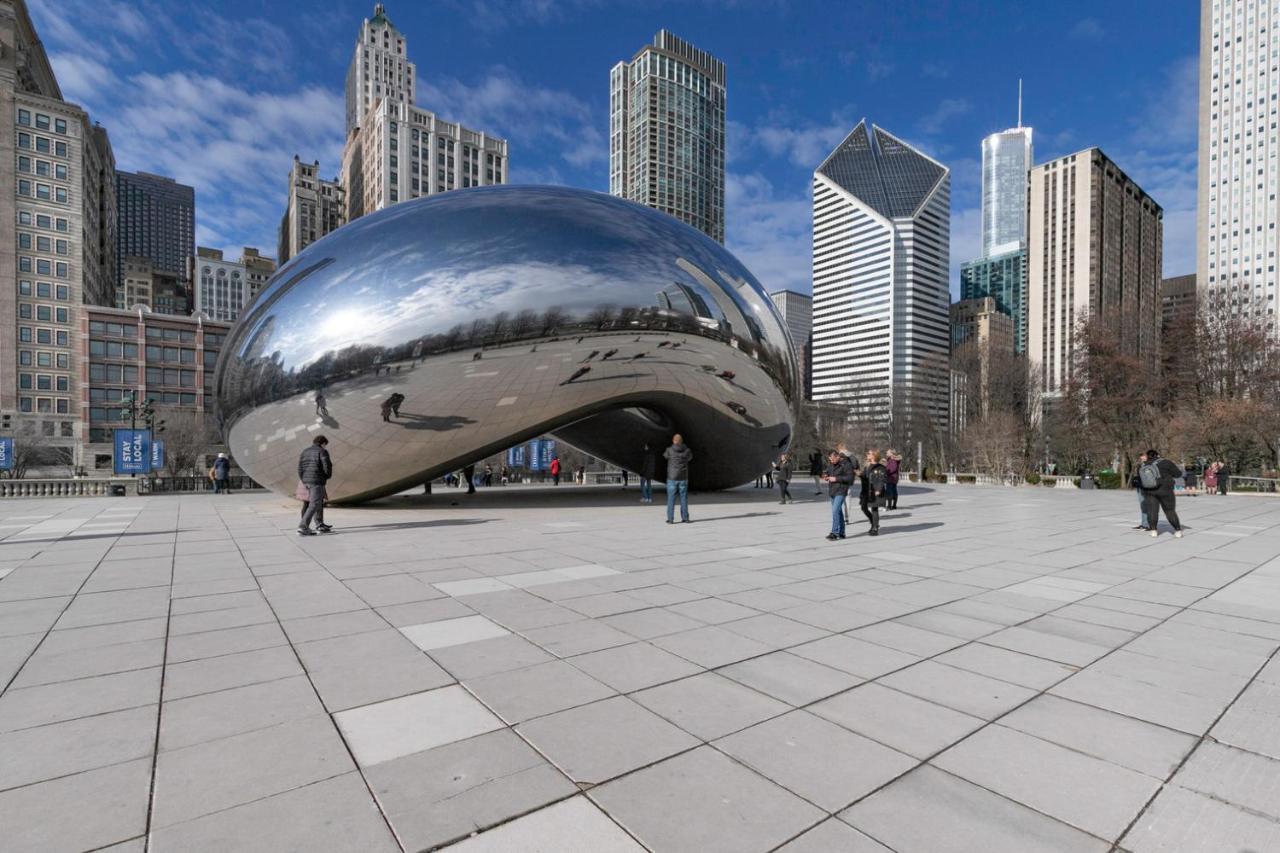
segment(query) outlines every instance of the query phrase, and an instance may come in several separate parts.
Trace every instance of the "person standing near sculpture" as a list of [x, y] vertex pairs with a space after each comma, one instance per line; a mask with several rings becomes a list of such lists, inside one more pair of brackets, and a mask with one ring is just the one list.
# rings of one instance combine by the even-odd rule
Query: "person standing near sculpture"
[[682, 523], [689, 523], [688, 502], [688, 488], [689, 470], [693, 455], [680, 434], [675, 434], [672, 439], [672, 445], [665, 450], [663, 455], [667, 462], [667, 507], [666, 524], [674, 524], [674, 507], [677, 496], [679, 497]]
[[791, 480], [794, 467], [791, 454], [787, 452], [782, 454], [778, 461], [774, 463], [774, 479], [779, 486], [780, 494], [780, 504], [785, 504], [789, 501], [794, 502], [789, 490], [789, 485]]
[[561, 464], [557, 455], [551, 459], [549, 468], [553, 479], [553, 485], [558, 486], [560, 480]]
[[229, 476], [231, 464], [229, 459], [225, 453], [219, 453], [213, 464], [213, 469], [215, 489], [215, 494], [229, 494]]
[[[300, 523], [298, 533], [305, 536], [331, 532], [332, 527], [324, 522], [324, 504], [327, 497], [326, 484], [332, 477], [333, 470], [330, 456], [327, 450], [328, 439], [323, 435], [317, 435], [310, 446], [300, 453], [298, 465], [298, 476], [301, 483], [307, 487], [308, 497], [307, 506]], [[313, 518], [317, 526], [313, 532], [310, 525]]]
[[831, 530], [825, 539], [834, 540], [845, 538], [845, 529], [846, 521], [844, 507], [850, 486], [853, 482], [855, 469], [849, 457], [840, 453], [838, 449], [832, 449], [828, 456], [828, 464], [821, 479], [828, 484], [831, 507]]
[[887, 474], [887, 480], [885, 494], [886, 510], [897, 510], [898, 490], [901, 462], [901, 457], [894, 449], [888, 449], [883, 464]]
[[640, 479], [641, 503], [652, 503], [652, 480], [656, 473], [656, 455], [650, 445], [645, 443], [642, 450], [642, 460], [640, 468]]

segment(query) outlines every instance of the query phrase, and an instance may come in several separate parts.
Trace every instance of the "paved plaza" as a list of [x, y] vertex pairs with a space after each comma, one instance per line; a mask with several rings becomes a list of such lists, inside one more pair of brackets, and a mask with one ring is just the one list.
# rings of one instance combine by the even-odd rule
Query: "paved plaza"
[[1278, 851], [1280, 835], [1280, 500], [1234, 496], [1180, 500], [1186, 538], [1138, 534], [1133, 493], [951, 486], [908, 488], [877, 539], [866, 536], [855, 506], [849, 540], [826, 542], [827, 505], [800, 482], [794, 506], [754, 488], [693, 497], [693, 524], [666, 526], [662, 509], [614, 487], [494, 488], [468, 498], [453, 490], [328, 513], [337, 535], [296, 537], [297, 504], [275, 495], [16, 500], [0, 503], [0, 844], [5, 851], [424, 851], [446, 846], [452, 853], [638, 853], [642, 851], [832, 853]]

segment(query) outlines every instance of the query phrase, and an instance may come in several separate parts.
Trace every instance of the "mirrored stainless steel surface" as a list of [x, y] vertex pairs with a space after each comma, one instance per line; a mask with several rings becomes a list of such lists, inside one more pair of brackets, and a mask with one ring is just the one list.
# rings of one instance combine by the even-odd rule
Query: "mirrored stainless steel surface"
[[[759, 474], [790, 440], [799, 379], [785, 328], [764, 289], [735, 257], [707, 236], [660, 212], [616, 197], [569, 188], [502, 186], [465, 190], [400, 204], [358, 219], [307, 248], [279, 270], [232, 331], [218, 364], [215, 382], [224, 435], [236, 461], [253, 479], [281, 493], [294, 492], [298, 454], [320, 432], [328, 438], [335, 471], [328, 490], [333, 501], [358, 502], [394, 493], [547, 432], [609, 462], [637, 472], [646, 441], [660, 452], [679, 431], [695, 453], [689, 483], [704, 490], [739, 485]], [[398, 414], [386, 402], [400, 394]]]

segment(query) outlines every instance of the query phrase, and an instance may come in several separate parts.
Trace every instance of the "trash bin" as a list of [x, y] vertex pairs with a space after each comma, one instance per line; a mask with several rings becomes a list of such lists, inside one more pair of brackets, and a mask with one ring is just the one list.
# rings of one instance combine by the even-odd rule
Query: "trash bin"
[[1086, 472], [1081, 476], [1080, 489], [1096, 489], [1097, 487], [1096, 482], [1092, 473]]
[[127, 491], [126, 486], [119, 484], [112, 484], [110, 487], [110, 495], [114, 497], [123, 497], [127, 495]]

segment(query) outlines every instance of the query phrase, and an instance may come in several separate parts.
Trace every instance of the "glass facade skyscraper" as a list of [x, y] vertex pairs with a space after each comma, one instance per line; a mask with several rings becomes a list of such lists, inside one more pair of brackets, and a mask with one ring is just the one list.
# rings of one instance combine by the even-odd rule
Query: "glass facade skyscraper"
[[982, 256], [989, 258], [1025, 247], [1026, 235], [1027, 176], [1033, 164], [1032, 128], [1018, 127], [986, 136], [982, 144]]
[[629, 62], [619, 62], [611, 71], [610, 106], [610, 193], [659, 209], [685, 222], [724, 243], [725, 139], [726, 75], [724, 63], [663, 29]]
[[1019, 354], [1025, 352], [1027, 323], [1026, 298], [1026, 281], [1027, 257], [1025, 248], [967, 262], [961, 265], [961, 300], [967, 300], [988, 297], [994, 299], [998, 310], [1010, 316], [1013, 321], [1014, 351]]

